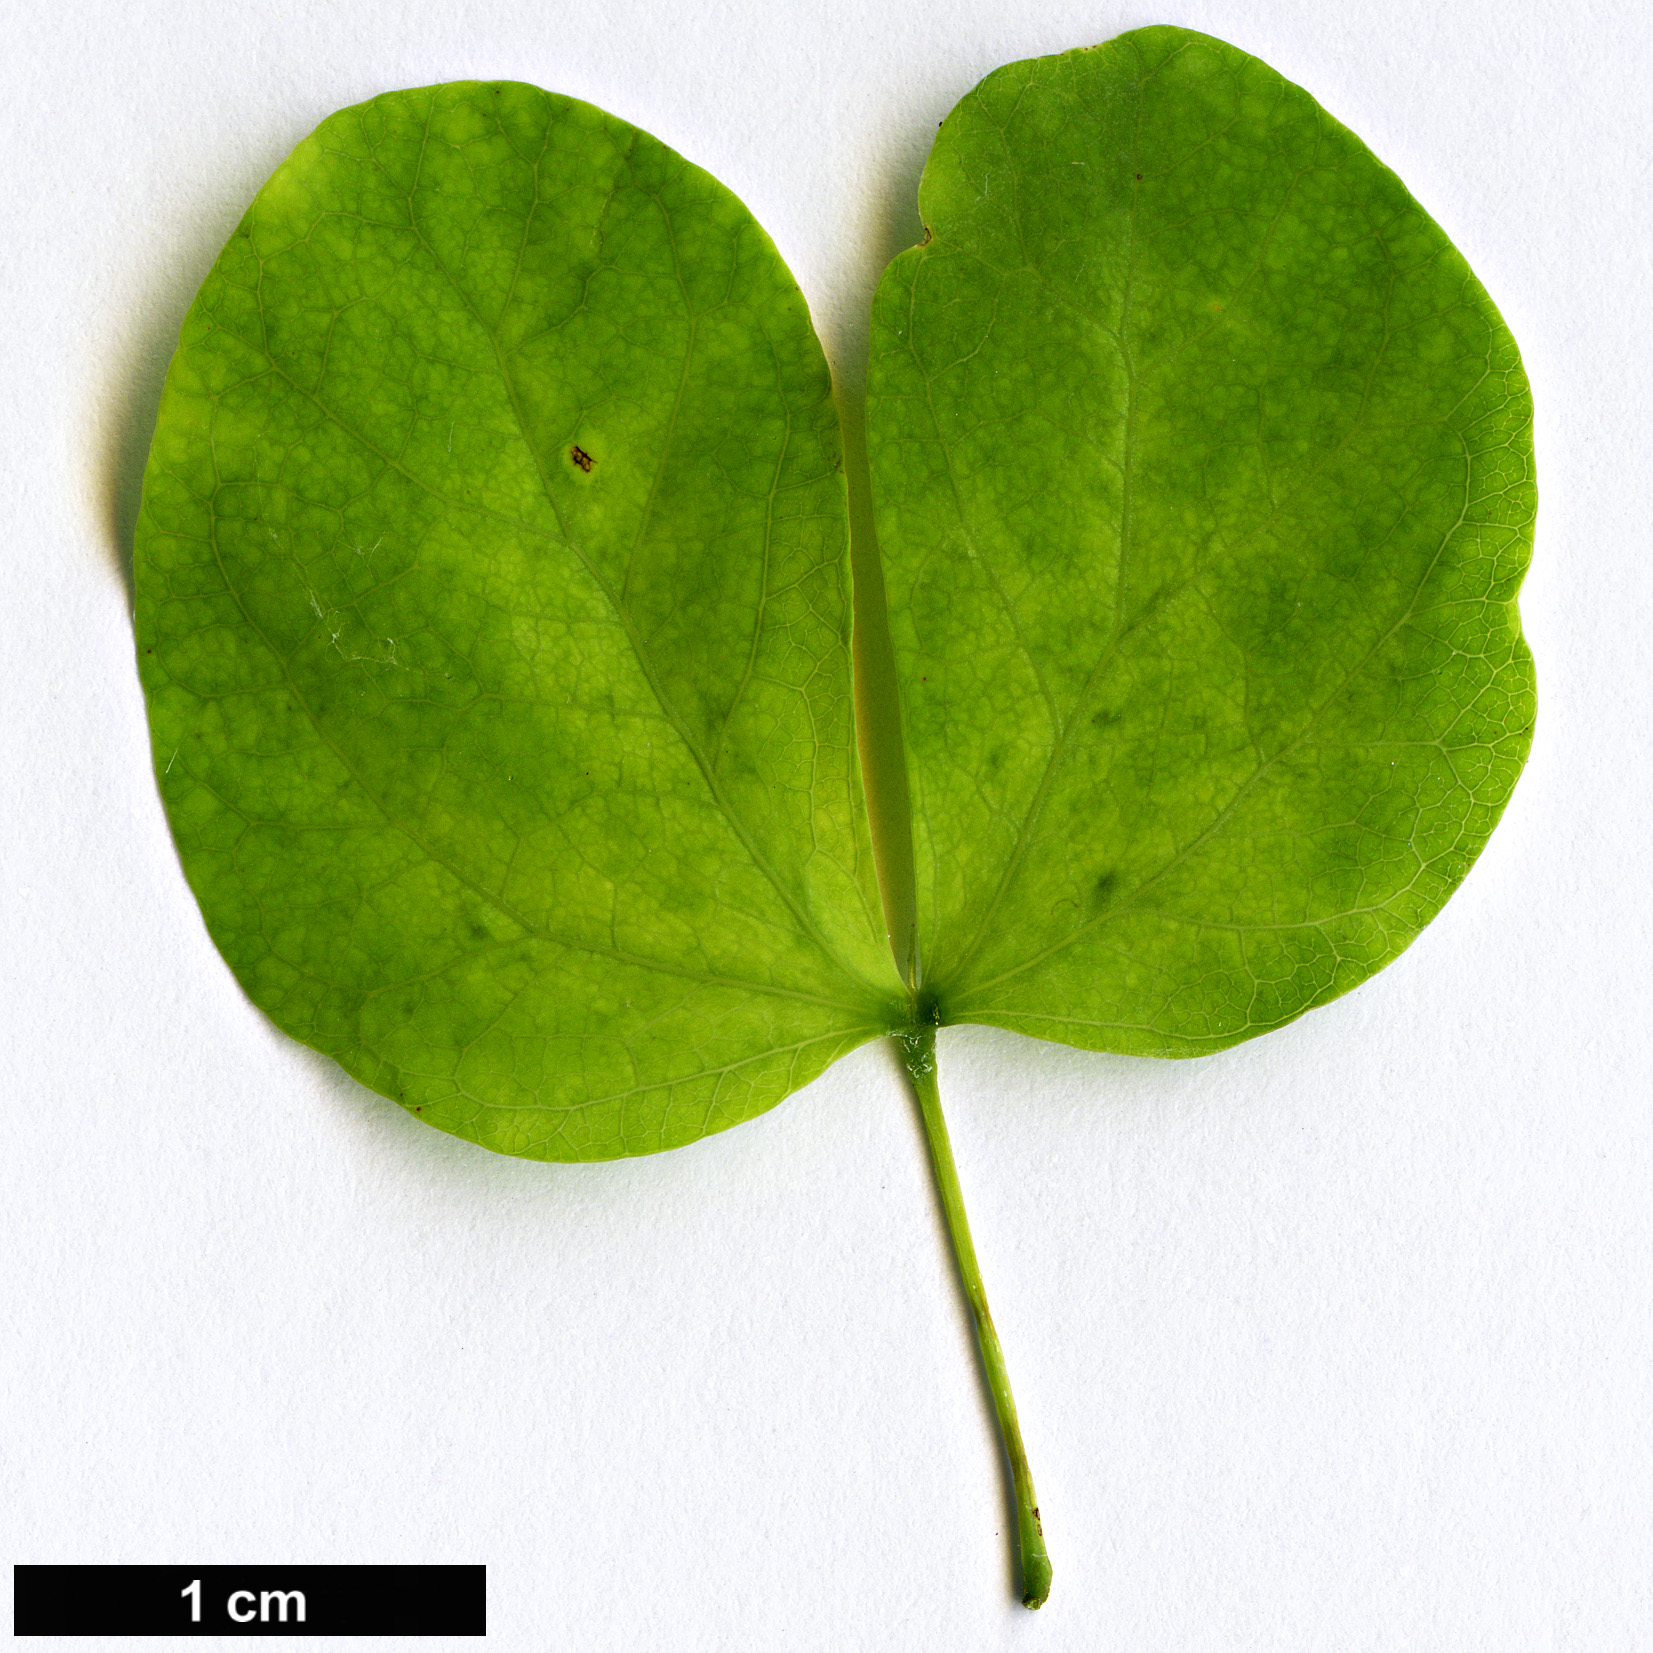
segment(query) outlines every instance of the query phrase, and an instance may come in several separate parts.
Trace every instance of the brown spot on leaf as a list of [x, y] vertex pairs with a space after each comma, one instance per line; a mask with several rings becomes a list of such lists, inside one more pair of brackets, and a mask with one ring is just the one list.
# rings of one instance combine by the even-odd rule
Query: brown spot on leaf
[[592, 469], [594, 462], [593, 458], [577, 445], [570, 448], [570, 460], [583, 472], [589, 474]]

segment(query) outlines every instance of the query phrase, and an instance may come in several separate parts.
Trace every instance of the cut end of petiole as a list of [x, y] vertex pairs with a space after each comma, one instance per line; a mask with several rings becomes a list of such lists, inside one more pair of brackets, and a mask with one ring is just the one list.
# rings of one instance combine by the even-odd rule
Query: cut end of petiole
[[1023, 1592], [1021, 1599], [1024, 1607], [1036, 1610], [1048, 1599], [1052, 1578], [1052, 1568], [1045, 1545], [1038, 1509], [1034, 1506], [1018, 1510], [1019, 1542]]

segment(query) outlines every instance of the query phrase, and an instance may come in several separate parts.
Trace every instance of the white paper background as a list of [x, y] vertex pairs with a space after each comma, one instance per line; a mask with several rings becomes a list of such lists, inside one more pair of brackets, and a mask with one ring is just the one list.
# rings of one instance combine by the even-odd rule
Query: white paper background
[[[492, 1644], [508, 1649], [1589, 1650], [1653, 1646], [1653, 1163], [1649, 1071], [1650, 416], [1649, 22], [1631, 5], [1187, 2], [1175, 13], [1055, 0], [792, 3], [103, 0], [69, 8], [11, 0], [0, 62], [0, 166], [3, 882], [4, 1301], [0, 1561], [487, 1562]], [[1404, 958], [1361, 991], [1245, 1049], [1183, 1065], [1095, 1057], [979, 1030], [943, 1036], [943, 1093], [1050, 1534], [1056, 1585], [1041, 1615], [1013, 1603], [1000, 1466], [916, 1131], [889, 1055], [869, 1047], [763, 1119], [685, 1151], [611, 1167], [551, 1167], [503, 1160], [425, 1128], [269, 1027], [219, 962], [179, 872], [150, 772], [124, 574], [143, 458], [165, 363], [190, 296], [263, 177], [321, 117], [381, 90], [467, 76], [521, 78], [598, 102], [674, 144], [741, 194], [790, 260], [839, 369], [859, 370], [869, 292], [886, 257], [917, 235], [914, 184], [941, 115], [990, 68], [1162, 19], [1224, 35], [1304, 84], [1394, 166], [1467, 254], [1521, 341], [1537, 399], [1542, 518], [1523, 610], [1541, 673], [1538, 741], [1504, 824], [1451, 906]]]

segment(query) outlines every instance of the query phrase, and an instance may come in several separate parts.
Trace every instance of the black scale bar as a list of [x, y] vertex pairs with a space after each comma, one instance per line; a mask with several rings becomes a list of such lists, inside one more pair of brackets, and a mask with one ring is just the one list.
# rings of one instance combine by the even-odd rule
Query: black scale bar
[[13, 1630], [15, 1636], [313, 1636], [317, 1635], [482, 1636], [486, 1634], [486, 1566], [17, 1566], [13, 1570]]

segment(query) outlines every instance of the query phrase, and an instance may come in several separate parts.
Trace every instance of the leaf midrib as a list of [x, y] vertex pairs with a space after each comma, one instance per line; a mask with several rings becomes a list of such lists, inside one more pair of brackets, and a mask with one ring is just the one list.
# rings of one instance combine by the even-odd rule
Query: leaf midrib
[[[1089, 694], [1118, 649], [1126, 604], [1126, 576], [1129, 564], [1133, 479], [1132, 455], [1134, 446], [1137, 399], [1137, 378], [1130, 351], [1129, 324], [1136, 269], [1139, 180], [1133, 184], [1125, 280], [1122, 292], [1119, 329], [1113, 337], [1126, 377], [1127, 392], [1119, 465], [1122, 486], [1119, 539], [1114, 596], [1114, 621], [1108, 641], [1085, 683], [1066, 722], [1056, 720], [1056, 740], [1027, 811], [1015, 845], [978, 928], [953, 968], [954, 977], [962, 979], [983, 945], [993, 921], [1028, 852], [1047, 797], [1068, 750]], [[1130, 167], [1134, 175], [1139, 153], [1141, 118], [1141, 93], [1145, 80], [1139, 83]], [[1031, 652], [1024, 642], [1023, 651], [1032, 660]]]
[[[757, 846], [745, 824], [726, 797], [713, 770], [660, 679], [621, 593], [616, 593], [571, 531], [557, 500], [542, 455], [530, 435], [520, 396], [495, 328], [490, 326], [419, 226], [415, 203], [435, 109], [434, 98], [426, 114], [421, 152], [407, 196], [409, 226], [425, 248], [433, 263], [487, 338], [523, 444], [530, 455], [565, 546], [574, 553], [607, 602], [625, 634], [639, 668], [660, 709], [695, 764], [714, 803], [753, 864], [781, 898], [802, 934], [848, 980], [873, 987], [832, 948]], [[654, 201], [666, 225], [672, 250], [673, 270], [690, 322], [690, 338], [685, 350], [685, 362], [654, 482], [647, 497], [632, 553], [632, 563], [646, 533], [686, 385], [698, 320], [683, 277], [671, 216], [659, 196], [637, 185]], [[534, 166], [534, 200], [525, 223], [524, 238], [540, 203], [538, 161]]]

